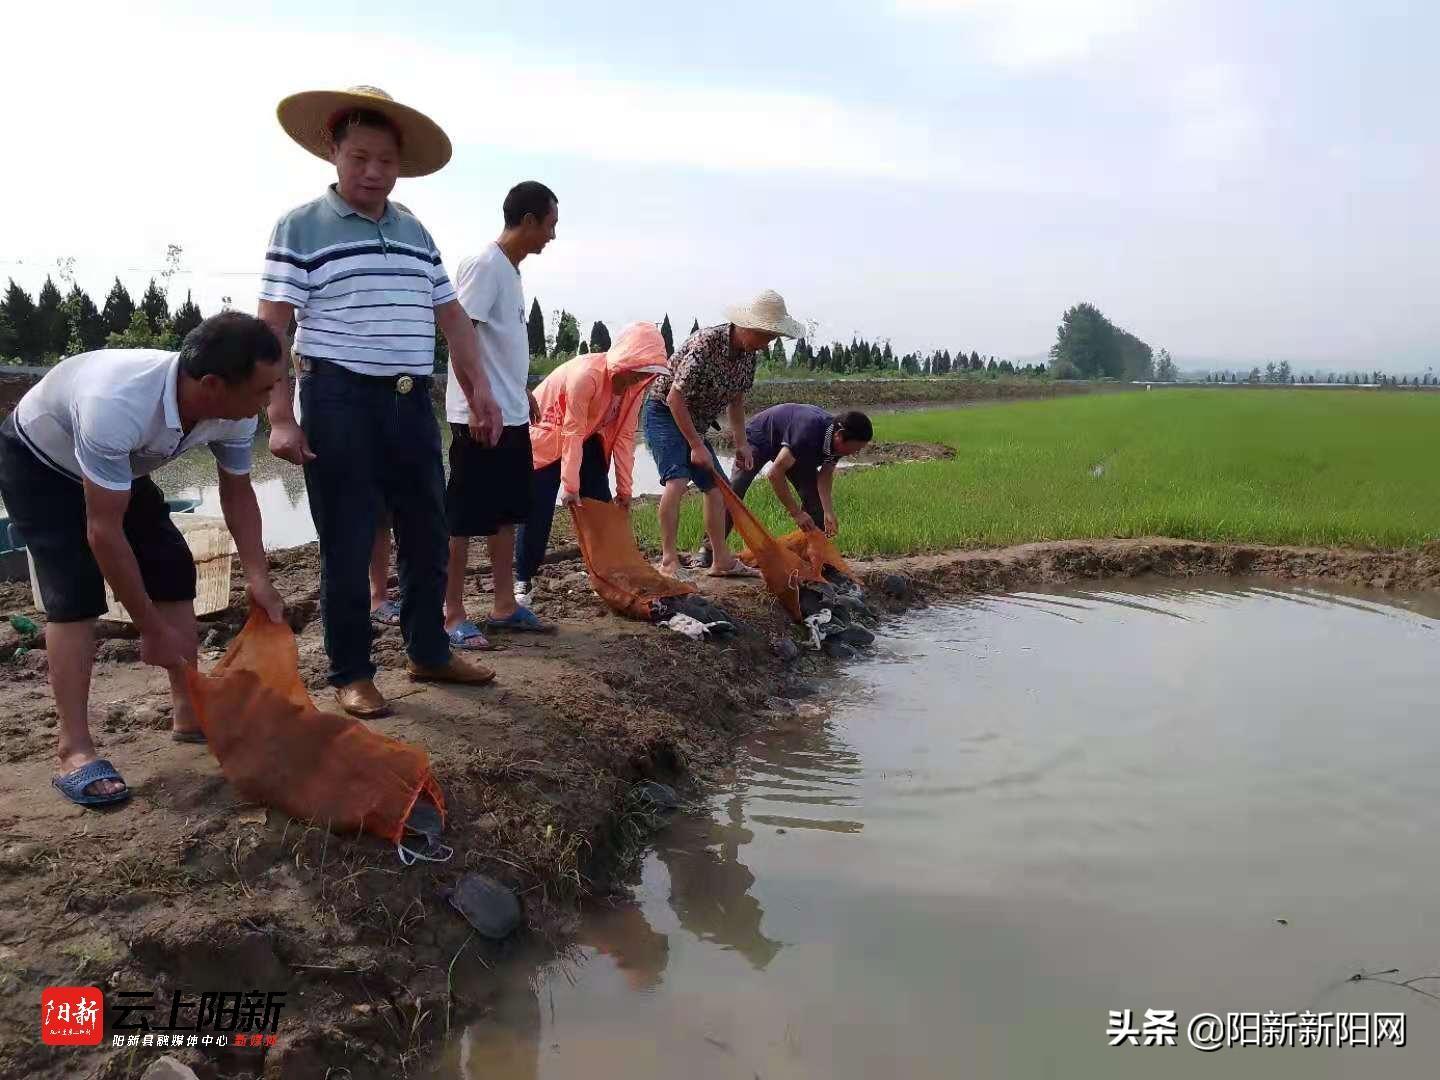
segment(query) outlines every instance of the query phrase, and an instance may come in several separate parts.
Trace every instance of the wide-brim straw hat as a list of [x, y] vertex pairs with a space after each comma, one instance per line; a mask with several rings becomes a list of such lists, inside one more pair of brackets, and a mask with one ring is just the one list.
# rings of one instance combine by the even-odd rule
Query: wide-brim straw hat
[[736, 326], [764, 331], [794, 339], [803, 338], [807, 332], [805, 325], [789, 315], [783, 296], [772, 290], [764, 290], [748, 303], [729, 307], [726, 312], [727, 318]]
[[332, 160], [332, 126], [345, 114], [357, 108], [381, 113], [394, 124], [400, 133], [400, 177], [416, 177], [436, 172], [448, 162], [452, 155], [451, 141], [439, 125], [418, 110], [395, 101], [383, 90], [369, 86], [355, 86], [345, 90], [306, 91], [288, 96], [277, 105], [277, 118], [289, 136], [311, 153], [328, 161]]

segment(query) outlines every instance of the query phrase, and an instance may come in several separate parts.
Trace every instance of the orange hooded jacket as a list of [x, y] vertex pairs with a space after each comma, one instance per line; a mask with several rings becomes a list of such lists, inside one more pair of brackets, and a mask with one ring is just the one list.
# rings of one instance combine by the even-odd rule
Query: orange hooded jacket
[[[541, 414], [539, 422], [530, 427], [534, 468], [541, 469], [561, 460], [562, 491], [578, 495], [583, 443], [594, 434], [600, 433], [606, 458], [614, 463], [618, 498], [630, 498], [636, 432], [641, 407], [649, 381], [669, 367], [662, 336], [652, 323], [636, 322], [622, 329], [607, 352], [580, 355], [556, 368], [534, 391]], [[650, 375], [618, 393], [613, 385], [615, 375], [636, 371]]]

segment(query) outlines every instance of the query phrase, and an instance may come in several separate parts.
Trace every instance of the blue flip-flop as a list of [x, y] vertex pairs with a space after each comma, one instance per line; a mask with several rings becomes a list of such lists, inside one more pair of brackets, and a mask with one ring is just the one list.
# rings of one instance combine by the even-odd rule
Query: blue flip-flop
[[121, 791], [106, 795], [96, 795], [86, 794], [85, 790], [89, 785], [102, 780], [113, 780], [125, 784], [124, 779], [108, 759], [98, 759], [62, 776], [52, 778], [52, 785], [71, 802], [83, 807], [96, 807], [114, 804], [128, 799], [131, 794], [127, 784]]
[[512, 614], [502, 619], [487, 619], [486, 629], [491, 632], [523, 632], [543, 634], [555, 633], [555, 626], [543, 623], [529, 607], [519, 606]]
[[447, 632], [450, 644], [454, 648], [466, 651], [482, 651], [490, 649], [491, 645], [477, 624], [470, 620], [466, 620], [457, 625], [455, 629]]
[[395, 601], [387, 599], [371, 611], [371, 620], [378, 625], [387, 626], [394, 626], [400, 623], [400, 605]]

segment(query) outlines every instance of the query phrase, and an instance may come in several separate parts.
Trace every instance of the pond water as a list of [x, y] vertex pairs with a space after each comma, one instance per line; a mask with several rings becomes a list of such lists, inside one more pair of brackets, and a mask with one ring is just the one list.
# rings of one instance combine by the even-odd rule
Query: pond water
[[[1387, 597], [1229, 582], [1014, 594], [908, 616], [880, 638], [878, 657], [840, 679], [830, 719], [795, 719], [748, 745], [730, 781], [706, 805], [671, 822], [646, 856], [630, 902], [589, 916], [575, 948], [559, 960], [515, 962], [496, 1010], [454, 1037], [438, 1076], [451, 1080], [540, 1078], [1117, 1077], [1411, 1077], [1434, 1074], [1440, 1058], [1440, 1001], [1352, 974], [1400, 968], [1394, 979], [1440, 974], [1440, 729], [1434, 709], [1440, 605], [1434, 596]], [[1407, 1046], [1194, 1050], [1185, 1034], [1196, 1013], [1405, 1012]], [[1148, 1009], [1176, 1012], [1177, 1046], [1109, 1046], [1110, 1011], [1130, 1009], [1139, 1028]], [[1440, 980], [1415, 984], [1440, 995]]]
[[[268, 433], [261, 433], [256, 440], [253, 479], [262, 514], [264, 543], [268, 550], [297, 546], [315, 540], [316, 535], [307, 500], [302, 469], [272, 457], [268, 449]], [[156, 480], [168, 496], [200, 498], [196, 513], [221, 516], [215, 463], [208, 451], [190, 453], [155, 473]], [[658, 471], [647, 447], [641, 441], [636, 448], [632, 485], [635, 495], [658, 494], [661, 489]], [[442, 426], [442, 441], [448, 450], [450, 436], [448, 426]], [[721, 462], [728, 469], [734, 457], [721, 453]]]

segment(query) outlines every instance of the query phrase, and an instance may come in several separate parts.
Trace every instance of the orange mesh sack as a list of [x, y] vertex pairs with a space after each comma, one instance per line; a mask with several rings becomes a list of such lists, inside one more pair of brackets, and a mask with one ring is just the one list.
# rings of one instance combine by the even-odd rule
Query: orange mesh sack
[[584, 498], [572, 510], [577, 538], [593, 589], [608, 606], [619, 613], [644, 621], [651, 621], [651, 601], [696, 593], [695, 587], [662, 574], [647, 561], [636, 544], [628, 513], [616, 503]]
[[253, 609], [244, 627], [209, 675], [190, 671], [192, 697], [209, 746], [226, 777], [245, 798], [301, 819], [325, 823], [335, 832], [367, 831], [398, 845], [408, 816], [422, 792], [443, 812], [443, 798], [422, 749], [375, 732], [351, 717], [317, 710], [299, 676], [297, 643], [288, 625], [272, 623], [262, 611]]
[[[797, 529], [777, 539], [777, 543], [809, 564], [815, 575], [822, 576], [825, 568], [831, 568], [847, 577], [854, 578], [854, 573], [845, 561], [831, 539], [818, 529]], [[754, 553], [747, 547], [737, 556], [744, 562], [752, 566], [757, 565]]]
[[736, 494], [726, 479], [717, 472], [712, 474], [736, 528], [744, 541], [770, 592], [777, 597], [794, 620], [804, 621], [800, 603], [799, 585], [803, 582], [822, 582], [823, 577], [811, 564], [785, 547], [770, 534]]

